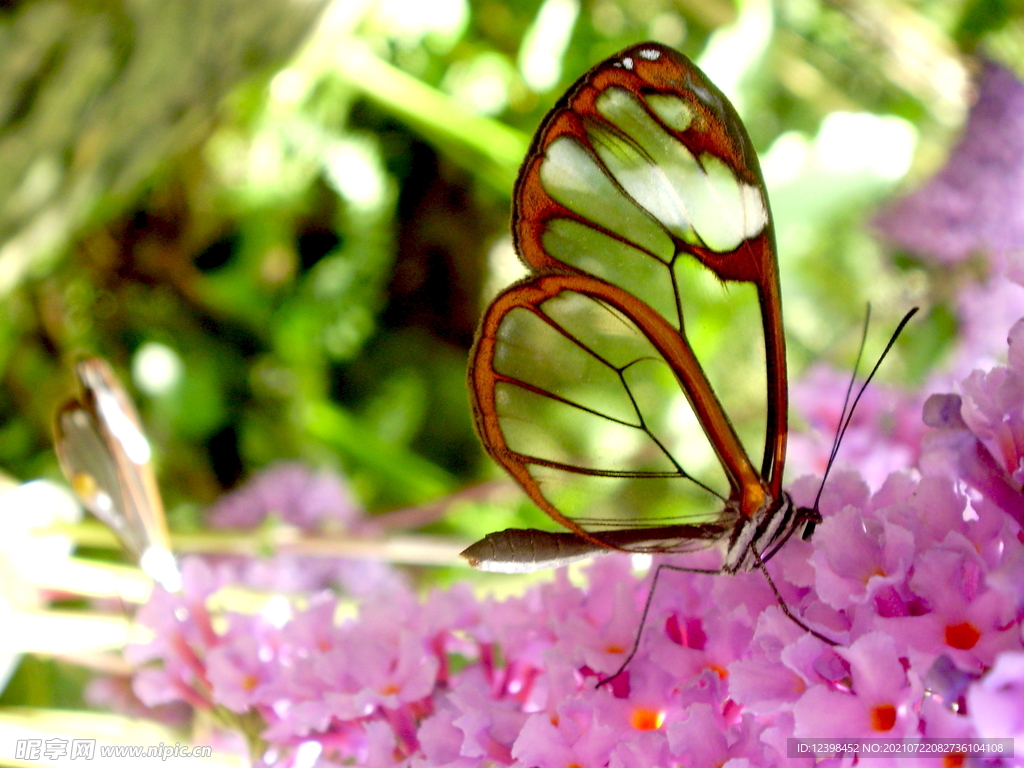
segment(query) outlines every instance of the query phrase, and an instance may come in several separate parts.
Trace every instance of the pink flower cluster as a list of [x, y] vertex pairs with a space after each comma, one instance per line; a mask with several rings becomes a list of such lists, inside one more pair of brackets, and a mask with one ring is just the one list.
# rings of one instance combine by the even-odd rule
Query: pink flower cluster
[[[819, 632], [837, 641], [835, 648], [805, 632], [783, 614], [762, 573], [713, 576], [666, 572], [655, 597], [638, 653], [621, 676], [602, 688], [595, 684], [617, 668], [633, 643], [650, 580], [634, 577], [627, 556], [607, 555], [589, 565], [587, 586], [573, 586], [565, 572], [511, 600], [477, 599], [464, 584], [420, 599], [399, 584], [363, 603], [356, 619], [337, 621], [338, 601], [330, 592], [314, 596], [305, 605], [258, 615], [211, 615], [205, 600], [225, 580], [198, 558], [185, 561], [183, 594], [157, 593], [139, 616], [156, 638], [133, 653], [144, 666], [135, 677], [135, 691], [149, 706], [180, 700], [257, 723], [262, 764], [308, 768], [341, 765], [551, 768], [586, 767], [811, 765], [812, 758], [787, 758], [787, 738], [1017, 737], [1024, 750], [1024, 552], [1018, 519], [1000, 504], [1009, 487], [1020, 497], [1024, 463], [1024, 320], [1012, 329], [1010, 365], [971, 377], [964, 385], [963, 407], [951, 396], [933, 399], [920, 471], [893, 473], [874, 494], [854, 471], [834, 474], [820, 501], [824, 520], [810, 542], [791, 541], [768, 566], [788, 606]], [[791, 488], [796, 503], [811, 504], [819, 481], [807, 476]], [[959, 764], [961, 755], [947, 755], [947, 764]], [[897, 757], [871, 765], [901, 764]]]
[[[298, 462], [278, 462], [268, 467], [240, 487], [223, 497], [207, 511], [208, 525], [213, 529], [256, 530], [272, 517], [307, 534], [350, 535], [354, 537], [370, 536], [379, 533], [356, 501], [342, 478], [326, 470], [314, 471]], [[362, 597], [404, 581], [403, 574], [385, 563], [347, 558], [329, 558], [280, 553], [271, 557], [221, 556], [208, 558], [219, 569], [223, 578], [259, 589], [287, 593], [304, 592], [333, 587], [353, 596]]]
[[[919, 459], [922, 440], [926, 430], [921, 414], [923, 398], [919, 393], [903, 391], [875, 382], [865, 389], [843, 438], [840, 464], [855, 467], [871, 488], [877, 490], [893, 470], [915, 466]], [[792, 473], [822, 475], [827, 467], [833, 439], [839, 426], [847, 389], [850, 384], [850, 373], [819, 364], [814, 366], [800, 379], [791, 384], [791, 407], [808, 429], [790, 433], [787, 455], [787, 467]]]

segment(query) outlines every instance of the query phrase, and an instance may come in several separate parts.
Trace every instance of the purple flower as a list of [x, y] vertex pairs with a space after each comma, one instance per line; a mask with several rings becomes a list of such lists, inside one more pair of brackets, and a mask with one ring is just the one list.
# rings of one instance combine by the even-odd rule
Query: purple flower
[[[843, 439], [839, 461], [840, 465], [855, 466], [871, 487], [878, 487], [893, 472], [913, 465], [917, 460], [924, 427], [920, 419], [921, 402], [918, 395], [904, 392], [873, 383], [863, 394]], [[849, 373], [837, 371], [825, 365], [816, 365], [804, 377], [792, 384], [792, 401], [794, 412], [809, 426], [805, 432], [792, 433], [786, 462], [795, 472], [821, 474], [826, 469], [850, 380]]]
[[260, 629], [259, 624], [253, 626], [251, 622], [239, 621], [239, 617], [233, 617], [232, 627], [216, 646], [208, 649], [204, 661], [213, 701], [233, 712], [244, 713], [257, 703], [258, 688], [269, 675], [269, 671], [260, 659], [260, 639], [251, 632]]
[[319, 531], [330, 525], [346, 529], [359, 522], [362, 512], [339, 476], [327, 471], [313, 472], [303, 464], [295, 462], [279, 462], [268, 467], [231, 494], [224, 497], [209, 509], [208, 518], [211, 528], [252, 529], [258, 527], [270, 515], [276, 516], [286, 523], [305, 531]]
[[184, 701], [198, 708], [207, 709], [213, 706], [205, 659], [209, 650], [220, 641], [205, 601], [220, 586], [216, 575], [198, 558], [188, 558], [182, 564], [182, 588], [180, 593], [172, 595], [156, 585], [149, 602], [140, 609], [136, 617], [137, 621], [153, 631], [155, 637], [149, 644], [129, 647], [127, 653], [129, 660], [139, 665], [156, 660], [162, 661], [162, 668], [147, 666], [137, 672], [133, 681], [133, 691], [144, 704], [151, 707], [178, 700]]
[[[733, 718], [729, 710], [708, 704], [697, 703], [688, 707], [688, 716], [685, 721], [671, 723], [667, 728], [669, 746], [674, 762], [692, 760], [693, 764], [713, 766], [729, 764], [742, 765], [745, 760], [751, 765], [762, 765], [770, 755], [758, 738], [760, 729], [750, 718]], [[647, 765], [667, 764], [658, 760]]]
[[794, 705], [794, 735], [799, 738], [820, 738], [855, 737], [868, 738], [909, 736], [918, 733], [918, 719], [916, 709], [923, 692], [919, 678], [905, 669], [902, 663], [895, 638], [881, 632], [870, 632], [858, 638], [847, 648], [840, 648], [835, 651], [849, 666], [849, 678], [841, 688], [833, 682], [823, 681], [809, 687]]
[[[962, 383], [963, 397], [952, 395], [933, 396], [926, 404], [924, 420], [936, 430], [925, 437], [921, 466], [925, 472], [945, 475], [966, 481], [989, 501], [1024, 526], [1024, 365], [1020, 351], [1024, 344], [1024, 321], [1018, 321], [1010, 331], [1010, 366], [998, 366], [987, 372], [975, 371]], [[984, 514], [984, 508], [978, 503], [972, 505], [978, 514]]]
[[[325, 470], [315, 472], [300, 463], [280, 462], [265, 469], [236, 490], [223, 497], [207, 511], [210, 526], [219, 529], [255, 530], [271, 516], [308, 534], [370, 536], [377, 533], [375, 526], [366, 518], [341, 477]], [[303, 556], [283, 553], [270, 558], [220, 556], [212, 560], [222, 567], [230, 567], [234, 573], [233, 580], [262, 590], [286, 593], [307, 592], [338, 585], [350, 594], [361, 597], [387, 591], [403, 577], [387, 564], [368, 560]]]
[[[1019, 354], [1013, 354], [1010, 366], [999, 366], [987, 372], [975, 371], [962, 384], [964, 399], [961, 414], [968, 427], [986, 446], [1018, 488], [1024, 486], [1024, 365], [1018, 360]], [[1010, 330], [1009, 347], [1019, 349], [1024, 343], [1024, 322], [1019, 322]]]
[[[902, 600], [894, 600], [894, 591], [905, 582], [912, 563], [915, 547], [912, 533], [899, 525], [872, 517], [866, 519], [860, 507], [848, 504], [826, 519], [816, 533], [815, 550], [809, 559], [815, 569], [817, 592], [821, 599], [832, 607], [839, 610], [874, 599], [879, 614], [886, 615], [892, 611], [902, 613], [905, 609]], [[838, 480], [853, 479], [851, 472]]]
[[588, 766], [599, 766], [608, 764], [612, 752], [623, 736], [620, 724], [611, 719], [604, 721], [601, 707], [595, 707], [584, 697], [575, 697], [561, 702], [553, 716], [543, 712], [529, 716], [518, 734], [512, 752], [516, 766], [544, 768], [562, 768], [569, 765]]
[[959, 324], [959, 349], [948, 367], [958, 379], [981, 363], [992, 364], [1003, 348], [1003, 331], [1020, 316], [1024, 299], [1024, 86], [1009, 69], [987, 61], [979, 77], [977, 98], [970, 111], [959, 143], [951, 150], [945, 166], [921, 188], [884, 209], [874, 221], [883, 238], [936, 264], [950, 265], [979, 256], [987, 268], [982, 276], [975, 278], [978, 270], [961, 270], [959, 275], [944, 275], [945, 282], [960, 283], [954, 301]]
[[1015, 610], [1011, 600], [1005, 595], [988, 587], [984, 582], [984, 567], [966, 546], [958, 552], [960, 542], [951, 537], [948, 546], [935, 548], [919, 554], [909, 586], [927, 610], [915, 615], [884, 620], [879, 624], [904, 637], [908, 644], [908, 652], [929, 665], [941, 654], [947, 655], [963, 670], [976, 673], [990, 666], [1000, 651], [1020, 647], [1020, 628], [1014, 622]]
[[977, 99], [971, 109], [959, 143], [951, 150], [947, 164], [922, 188], [888, 207], [876, 220], [876, 226], [887, 239], [924, 257], [947, 263], [960, 261], [980, 252], [992, 258], [1002, 271], [1003, 261], [1024, 252], [1024, 210], [1019, 203], [1024, 197], [1024, 87], [1010, 70], [992, 62], [985, 62], [980, 76]]
[[980, 738], [1015, 738], [1015, 766], [1024, 764], [1024, 675], [1024, 653], [1016, 651], [1002, 654], [985, 677], [970, 687], [967, 696], [967, 706], [972, 724]]

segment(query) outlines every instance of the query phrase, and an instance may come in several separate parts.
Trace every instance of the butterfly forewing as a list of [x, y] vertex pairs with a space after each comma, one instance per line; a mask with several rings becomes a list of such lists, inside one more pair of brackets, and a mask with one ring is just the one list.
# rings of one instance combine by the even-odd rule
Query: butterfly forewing
[[[745, 313], [729, 329], [751, 329], [751, 335], [728, 344], [732, 359], [719, 366], [716, 360], [701, 358], [713, 381], [718, 368], [735, 373], [737, 358], [757, 354], [748, 371], [768, 370], [756, 392], [761, 403], [755, 410], [768, 416], [763, 435], [767, 453], [761, 471], [776, 495], [781, 488], [781, 467], [786, 419], [785, 364], [776, 262], [770, 213], [756, 155], [741, 122], [726, 98], [686, 58], [662, 46], [646, 43], [616, 55], [584, 75], [551, 111], [538, 132], [517, 183], [512, 227], [520, 255], [534, 270], [572, 269], [608, 280], [657, 310], [703, 354], [699, 330], [707, 318], [722, 317], [717, 308], [703, 313], [705, 306], [727, 301], [730, 315]], [[741, 408], [755, 394], [752, 387], [735, 398]], [[715, 282], [728, 281], [726, 292]]]
[[90, 412], [76, 399], [65, 404], [57, 413], [56, 430], [57, 436], [56, 447], [60, 464], [74, 491], [86, 508], [116, 533], [128, 549], [137, 555], [141, 554], [144, 543], [143, 538], [128, 523], [121, 500], [125, 496], [115, 463], [109, 460], [109, 451]]
[[[779, 293], [771, 219], [755, 153], [738, 117], [722, 94], [684, 57], [664, 47], [646, 43], [618, 54], [585, 74], [551, 111], [537, 133], [516, 185], [512, 227], [518, 252], [535, 274], [496, 299], [482, 322], [471, 364], [470, 382], [478, 429], [487, 448], [549, 515], [578, 534], [617, 531], [616, 537], [591, 543], [650, 551], [692, 548], [754, 514], [779, 497], [785, 445], [786, 387]], [[719, 368], [714, 351], [726, 358], [760, 354], [763, 377], [745, 375], [731, 413], [763, 413], [764, 460], [756, 470], [715, 394], [705, 367]], [[678, 524], [676, 545], [663, 547], [627, 531]], [[722, 346], [721, 312], [704, 310], [713, 301], [726, 301], [730, 326], [753, 329], [747, 339], [731, 338]]]
[[55, 428], [55, 447], [62, 469], [84, 506], [112, 530], [152, 576], [171, 588], [176, 588], [178, 577], [171, 553], [162, 503], [150, 461], [151, 449], [133, 405], [107, 364], [99, 358], [87, 358], [77, 364], [76, 371], [81, 389], [80, 397], [71, 399], [58, 410]]

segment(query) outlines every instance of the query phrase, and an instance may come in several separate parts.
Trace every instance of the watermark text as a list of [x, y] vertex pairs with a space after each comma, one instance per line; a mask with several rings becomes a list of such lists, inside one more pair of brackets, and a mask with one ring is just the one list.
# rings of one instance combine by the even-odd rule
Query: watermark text
[[15, 758], [21, 760], [44, 761], [55, 761], [59, 759], [84, 760], [119, 758], [157, 758], [164, 760], [175, 758], [208, 758], [212, 756], [212, 746], [182, 744], [178, 741], [173, 744], [141, 745], [121, 745], [97, 744], [96, 739], [73, 739], [51, 738], [49, 739], [21, 739], [16, 741], [15, 750]]
[[894, 738], [890, 739], [872, 738], [848, 738], [833, 739], [789, 738], [787, 742], [787, 756], [791, 758], [819, 756], [856, 755], [861, 758], [907, 756], [933, 756], [958, 755], [978, 757], [1014, 758], [1014, 739], [951, 738]]

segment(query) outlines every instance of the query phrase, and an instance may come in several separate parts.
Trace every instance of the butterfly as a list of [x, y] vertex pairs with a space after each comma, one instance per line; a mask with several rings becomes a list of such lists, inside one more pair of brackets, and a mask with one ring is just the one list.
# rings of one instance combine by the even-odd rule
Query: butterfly
[[81, 392], [58, 407], [55, 421], [55, 448], [61, 468], [83, 506], [114, 532], [129, 551], [135, 556], [143, 570], [169, 591], [178, 591], [182, 579], [171, 551], [162, 502], [150, 461], [152, 450], [130, 398], [108, 364], [98, 357], [81, 359], [74, 367]]
[[[491, 534], [462, 552], [472, 565], [485, 570], [515, 572], [549, 567], [610, 550], [638, 553], [679, 553], [725, 544], [720, 571], [729, 574], [760, 568], [796, 531], [806, 537], [822, 519], [816, 510], [797, 507], [782, 487], [787, 438], [787, 378], [779, 277], [772, 219], [757, 156], [743, 124], [729, 101], [689, 59], [662, 44], [641, 43], [608, 58], [579, 78], [542, 121], [519, 175], [514, 194], [512, 226], [516, 250], [532, 274], [494, 298], [480, 323], [469, 364], [469, 389], [477, 431], [488, 453], [516, 480], [535, 504], [567, 531], [507, 530]], [[723, 292], [732, 313], [745, 313], [760, 330], [748, 343], [764, 351], [764, 449], [760, 467], [754, 466], [690, 341], [714, 322], [701, 315], [700, 291]]]

